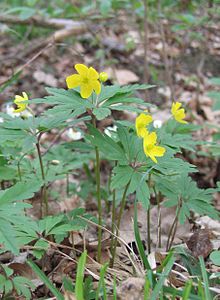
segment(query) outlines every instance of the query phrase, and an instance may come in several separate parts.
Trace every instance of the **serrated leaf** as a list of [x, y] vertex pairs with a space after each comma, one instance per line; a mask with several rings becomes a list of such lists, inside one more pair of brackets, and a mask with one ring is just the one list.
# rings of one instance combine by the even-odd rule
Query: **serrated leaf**
[[17, 242], [15, 238], [15, 232], [13, 229], [12, 225], [8, 222], [4, 220], [1, 217], [0, 222], [0, 240], [2, 244], [4, 244], [6, 250], [8, 250], [15, 254], [18, 254], [19, 252], [18, 246]]
[[95, 115], [97, 120], [101, 120], [107, 117], [107, 116], [111, 115], [111, 110], [107, 108], [104, 108], [101, 107], [93, 109], [93, 114]]
[[114, 175], [111, 182], [111, 187], [112, 189], [116, 189], [124, 187], [130, 181], [132, 177], [132, 175], [134, 171], [130, 166], [118, 166], [113, 169], [113, 171]]
[[40, 182], [33, 181], [29, 182], [20, 182], [14, 185], [14, 186], [3, 191], [0, 191], [0, 206], [6, 203], [17, 201], [19, 201], [29, 199], [33, 197], [35, 192], [39, 191], [41, 184]]
[[121, 87], [120, 92], [121, 93], [125, 93], [132, 92], [136, 90], [148, 89], [156, 87], [156, 85], [140, 84], [136, 84], [132, 85], [129, 85]]
[[89, 132], [91, 133], [87, 137], [91, 142], [93, 145], [98, 147], [100, 151], [104, 154], [107, 159], [113, 160], [117, 160], [122, 162], [126, 162], [127, 160], [123, 149], [110, 137], [104, 134], [102, 134], [95, 128], [88, 124]]

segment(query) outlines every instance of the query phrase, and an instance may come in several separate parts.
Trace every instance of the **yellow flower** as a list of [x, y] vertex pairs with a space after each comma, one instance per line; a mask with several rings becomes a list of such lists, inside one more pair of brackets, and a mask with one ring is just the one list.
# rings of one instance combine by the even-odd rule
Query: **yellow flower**
[[148, 129], [147, 131], [146, 126], [150, 124], [153, 120], [152, 116], [151, 115], [147, 115], [143, 113], [141, 113], [136, 119], [136, 123], [135, 123], [137, 135], [140, 137], [144, 138], [145, 135], [148, 134]]
[[108, 74], [106, 72], [102, 72], [99, 74], [99, 78], [101, 82], [106, 82], [108, 78]]
[[20, 102], [27, 101], [28, 99], [28, 95], [24, 92], [22, 92], [22, 96], [16, 95], [14, 100], [15, 106], [16, 104], [16, 109], [13, 110], [14, 113], [19, 113], [25, 111], [25, 110], [27, 106], [27, 104], [26, 103], [22, 103]]
[[172, 104], [171, 112], [176, 121], [180, 123], [186, 124], [188, 122], [184, 120], [182, 119], [184, 119], [186, 115], [185, 116], [185, 111], [182, 107], [181, 109], [182, 104], [180, 102], [176, 102]]
[[155, 156], [160, 157], [162, 157], [164, 154], [166, 150], [164, 147], [158, 146], [156, 144], [157, 140], [157, 136], [155, 132], [152, 132], [152, 133], [145, 135], [143, 142], [144, 153], [148, 156], [156, 163], [157, 163], [157, 158], [156, 160]]
[[82, 98], [89, 98], [94, 90], [96, 94], [100, 94], [101, 90], [101, 85], [98, 79], [99, 79], [99, 75], [97, 71], [93, 68], [91, 67], [89, 68], [83, 64], [77, 64], [76, 63], [75, 68], [77, 70], [78, 74], [74, 74], [67, 77], [66, 79], [67, 87], [70, 89], [80, 86], [80, 93]]

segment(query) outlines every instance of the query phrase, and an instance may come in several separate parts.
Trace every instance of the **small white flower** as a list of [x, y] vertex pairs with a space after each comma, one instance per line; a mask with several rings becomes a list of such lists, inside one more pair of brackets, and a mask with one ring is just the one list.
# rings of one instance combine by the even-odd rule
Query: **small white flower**
[[26, 111], [22, 111], [20, 114], [20, 116], [25, 118], [26, 119], [33, 116], [32, 115], [28, 110], [24, 110]]
[[4, 120], [1, 116], [0, 118], [0, 123], [3, 123], [4, 121]]
[[161, 128], [162, 126], [162, 121], [160, 120], [154, 120], [153, 123], [154, 128]]
[[76, 131], [71, 128], [69, 130], [68, 128], [67, 134], [70, 139], [74, 140], [78, 140], [82, 139], [83, 136], [81, 132], [80, 131]]
[[14, 109], [12, 106], [13, 105], [8, 104], [6, 106], [6, 113], [13, 118], [16, 116], [20, 116], [20, 113], [17, 113], [15, 116]]
[[112, 126], [107, 127], [104, 131], [104, 133], [110, 137], [111, 137], [113, 133], [117, 131], [117, 127], [118, 126], [114, 125], [111, 127]]
[[5, 108], [7, 114], [13, 118], [18, 117], [22, 117], [26, 119], [32, 116], [32, 114], [27, 110], [25, 110], [19, 113], [14, 113], [14, 108], [11, 104], [7, 104], [6, 106], [6, 110]]

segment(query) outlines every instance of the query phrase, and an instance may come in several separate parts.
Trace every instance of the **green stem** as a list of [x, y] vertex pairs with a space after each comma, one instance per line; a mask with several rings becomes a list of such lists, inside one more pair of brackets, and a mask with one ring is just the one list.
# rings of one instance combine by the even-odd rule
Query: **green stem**
[[175, 238], [175, 236], [177, 228], [178, 220], [180, 212], [181, 206], [181, 201], [179, 201], [179, 203], [176, 213], [176, 215], [172, 224], [170, 228], [167, 241], [166, 250], [167, 251], [169, 251], [172, 246], [174, 238]]
[[20, 166], [20, 162], [19, 160], [17, 166], [18, 172], [19, 180], [22, 181], [21, 170]]
[[[102, 227], [102, 214], [101, 195], [101, 190], [100, 171], [100, 157], [98, 148], [96, 145], [95, 149], [96, 161], [95, 169], [96, 185], [96, 189], [98, 208], [98, 225], [99, 223], [98, 230], [98, 248], [97, 261], [100, 262], [101, 258], [101, 251]], [[96, 128], [96, 120], [94, 115], [92, 115], [92, 122], [94, 127]]]
[[66, 194], [68, 198], [70, 194], [69, 187], [69, 175], [67, 172], [66, 177]]
[[1, 182], [1, 190], [5, 190], [5, 184], [3, 179]]
[[40, 135], [36, 144], [37, 151], [40, 165], [42, 179], [44, 182], [43, 186], [41, 190], [41, 214], [43, 217], [43, 202], [45, 206], [45, 215], [48, 215], [48, 201], [46, 185], [45, 180], [45, 175], [43, 163], [42, 156], [40, 149], [40, 144], [39, 139], [40, 141]]
[[96, 189], [97, 194], [98, 210], [98, 225], [99, 223], [98, 232], [98, 254], [97, 259], [99, 263], [101, 259], [101, 247], [102, 231], [102, 227], [101, 229], [102, 223], [102, 212], [101, 199], [101, 195], [100, 178], [100, 160], [99, 151], [97, 147], [95, 147], [96, 161], [96, 166], [95, 170], [96, 176], [96, 185], [97, 191]]
[[113, 234], [111, 236], [111, 241], [110, 252], [113, 253], [114, 239], [114, 235], [113, 235], [115, 231], [115, 227], [116, 211], [116, 192], [114, 188], [113, 193], [112, 209], [112, 219], [111, 230]]
[[[127, 190], [128, 190], [130, 184], [130, 180], [125, 187], [122, 198], [121, 203], [121, 204], [118, 216], [117, 225], [117, 229], [116, 236], [119, 236], [118, 235], [118, 234], [120, 226], [122, 215], [125, 207], [126, 199]], [[111, 263], [110, 261], [110, 266], [113, 267], [114, 265], [115, 256], [116, 252], [117, 242], [117, 237], [114, 239], [114, 244], [112, 254]]]
[[150, 218], [151, 216], [150, 212], [151, 212], [150, 204], [149, 203], [149, 207], [147, 211], [147, 234], [148, 250], [148, 254], [152, 253], [151, 252], [151, 237], [150, 228], [151, 224], [150, 220], [151, 222]]
[[161, 208], [160, 203], [161, 201], [160, 192], [157, 193], [155, 187], [155, 185], [153, 189], [154, 191], [157, 203], [158, 213], [158, 222], [157, 226], [158, 224], [157, 237], [157, 247], [160, 248], [161, 248]]

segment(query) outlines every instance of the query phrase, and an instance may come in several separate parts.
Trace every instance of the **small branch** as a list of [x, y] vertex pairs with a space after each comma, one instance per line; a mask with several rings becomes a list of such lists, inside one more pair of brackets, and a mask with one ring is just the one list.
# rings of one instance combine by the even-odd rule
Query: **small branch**
[[[149, 41], [148, 36], [149, 29], [148, 28], [148, 0], [143, 0], [144, 6], [144, 83], [149, 83], [149, 66], [147, 58], [148, 52], [148, 45]], [[148, 95], [148, 90], [145, 90], [145, 96], [147, 99]]]
[[0, 15], [0, 22], [3, 23], [21, 25], [32, 25], [40, 27], [55, 29], [74, 28], [78, 28], [86, 25], [85, 24], [84, 22], [74, 21], [70, 19], [58, 19], [54, 18], [50, 19], [46, 19], [39, 17], [34, 16], [30, 18], [23, 20], [18, 17], [10, 15]]
[[162, 1], [158, 0], [158, 7], [159, 25], [159, 29], [162, 41], [163, 49], [162, 51], [165, 68], [165, 70], [167, 82], [170, 88], [171, 94], [172, 103], [175, 99], [173, 98], [175, 97], [174, 93], [173, 82], [170, 68], [168, 56], [167, 46], [166, 42], [166, 38], [164, 30], [163, 22], [161, 18], [161, 2]]

